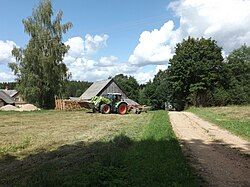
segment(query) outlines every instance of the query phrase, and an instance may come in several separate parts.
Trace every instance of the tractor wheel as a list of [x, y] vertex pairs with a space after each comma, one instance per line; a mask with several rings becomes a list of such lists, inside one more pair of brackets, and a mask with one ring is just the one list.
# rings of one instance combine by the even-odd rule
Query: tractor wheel
[[119, 105], [118, 108], [118, 113], [122, 115], [123, 115], [127, 113], [127, 108], [128, 110], [127, 105], [128, 104], [123, 103]]
[[109, 114], [111, 112], [111, 108], [110, 105], [106, 104], [102, 104], [100, 108], [101, 113], [104, 114]]

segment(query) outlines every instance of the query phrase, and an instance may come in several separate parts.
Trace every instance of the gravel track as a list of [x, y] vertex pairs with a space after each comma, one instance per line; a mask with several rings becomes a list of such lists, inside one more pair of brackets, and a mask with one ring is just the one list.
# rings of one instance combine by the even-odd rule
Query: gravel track
[[183, 151], [188, 160], [197, 173], [204, 181], [203, 186], [250, 186], [250, 143], [213, 124], [203, 120], [200, 118], [189, 112], [169, 112], [170, 119], [173, 129], [181, 142]]

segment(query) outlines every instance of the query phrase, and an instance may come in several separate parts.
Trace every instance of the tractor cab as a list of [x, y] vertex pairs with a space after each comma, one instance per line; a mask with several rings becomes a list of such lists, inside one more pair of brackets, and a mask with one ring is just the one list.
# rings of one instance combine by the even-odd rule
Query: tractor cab
[[123, 101], [125, 99], [122, 98], [122, 94], [118, 93], [108, 93], [108, 94], [103, 97], [105, 97], [111, 100], [111, 101], [116, 103], [117, 102]]

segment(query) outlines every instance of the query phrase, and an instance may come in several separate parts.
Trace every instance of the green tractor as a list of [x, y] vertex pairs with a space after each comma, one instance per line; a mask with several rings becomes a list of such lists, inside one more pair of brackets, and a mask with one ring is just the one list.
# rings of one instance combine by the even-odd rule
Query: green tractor
[[125, 102], [120, 93], [109, 93], [103, 96], [96, 96], [92, 98], [90, 102], [91, 104], [92, 105], [88, 108], [92, 108], [93, 112], [99, 112], [105, 114], [113, 113], [117, 113], [123, 115], [127, 113], [128, 109], [128, 104]]

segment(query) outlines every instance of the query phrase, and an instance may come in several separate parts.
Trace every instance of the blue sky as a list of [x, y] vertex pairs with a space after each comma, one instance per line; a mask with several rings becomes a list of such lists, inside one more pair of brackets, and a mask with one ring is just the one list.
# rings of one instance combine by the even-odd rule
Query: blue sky
[[[63, 22], [71, 21], [74, 26], [64, 37], [64, 42], [71, 47], [64, 60], [69, 69], [72, 74], [72, 79], [93, 81], [98, 80], [105, 79], [110, 76], [120, 73], [134, 76], [140, 83], [144, 83], [153, 78], [158, 70], [167, 68], [169, 59], [174, 55], [174, 46], [183, 39], [189, 36], [198, 37], [211, 37], [218, 41], [218, 45], [222, 46], [224, 56], [234, 49], [245, 43], [250, 45], [250, 36], [249, 32], [250, 28], [250, 1], [236, 0], [178, 0], [174, 1], [160, 0], [77, 0], [71, 1], [67, 0], [53, 0], [53, 8], [55, 12], [61, 9], [64, 13]], [[26, 18], [32, 14], [32, 9], [40, 2], [37, 0], [1, 0], [0, 5], [0, 81], [12, 81], [16, 78], [11, 72], [7, 65], [14, 60], [11, 55], [11, 49], [15, 46], [24, 47], [30, 38], [24, 33], [24, 29], [22, 23], [22, 19]]]
[[[71, 21], [74, 25], [72, 29], [64, 36], [65, 41], [69, 38], [77, 36], [84, 36], [89, 33], [93, 35], [104, 34], [108, 34], [110, 37], [107, 44], [109, 46], [99, 51], [98, 56], [112, 54], [120, 58], [125, 61], [132, 52], [136, 45], [141, 32], [145, 30], [151, 30], [155, 28], [159, 28], [165, 21], [172, 18], [171, 11], [167, 11], [167, 6], [170, 1], [162, 0], [125, 0], [76, 0], [72, 1], [66, 0], [53, 0], [54, 11], [63, 10], [64, 14], [63, 21]], [[33, 7], [37, 5], [39, 1], [37, 0], [26, 0], [21, 2], [20, 0], [1, 0], [0, 17], [5, 19], [0, 19], [0, 40], [13, 40], [18, 46], [23, 46], [27, 43], [29, 38], [24, 32], [22, 23], [22, 19], [26, 18], [32, 14]]]

